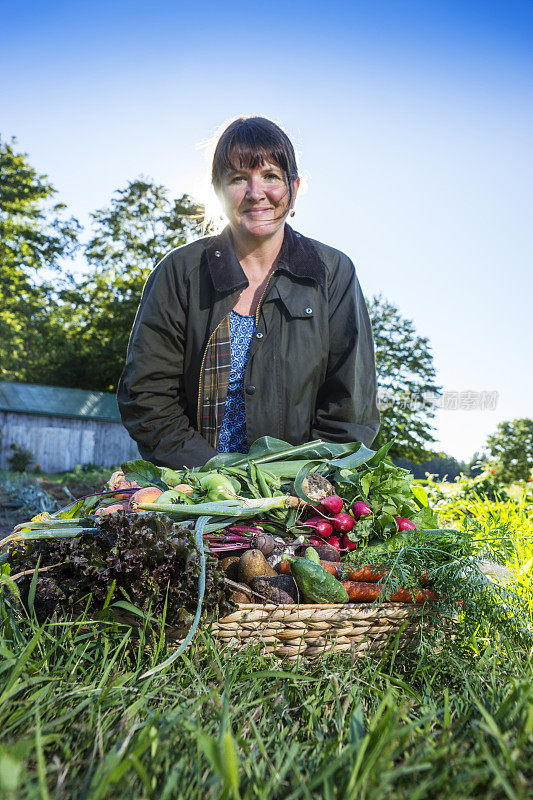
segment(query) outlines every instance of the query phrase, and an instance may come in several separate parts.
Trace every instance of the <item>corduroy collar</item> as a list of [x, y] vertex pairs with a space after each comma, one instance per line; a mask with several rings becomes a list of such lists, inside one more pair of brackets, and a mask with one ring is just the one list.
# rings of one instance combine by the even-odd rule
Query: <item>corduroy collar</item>
[[[325, 266], [311, 240], [294, 231], [289, 225], [285, 224], [284, 238], [278, 261], [277, 269], [282, 270], [297, 278], [311, 280], [320, 285], [325, 283]], [[220, 294], [248, 286], [248, 281], [234, 251], [228, 225], [220, 235], [213, 237], [207, 246], [205, 252], [211, 276], [215, 288]]]

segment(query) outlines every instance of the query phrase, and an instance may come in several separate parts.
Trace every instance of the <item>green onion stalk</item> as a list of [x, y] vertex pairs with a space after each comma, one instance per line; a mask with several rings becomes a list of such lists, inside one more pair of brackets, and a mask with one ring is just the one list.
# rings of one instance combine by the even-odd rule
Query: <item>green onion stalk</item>
[[298, 498], [288, 495], [274, 497], [250, 499], [236, 496], [232, 499], [222, 500], [214, 502], [200, 503], [193, 505], [181, 505], [174, 503], [144, 503], [136, 504], [135, 508], [142, 511], [153, 511], [167, 514], [171, 517], [207, 516], [230, 517], [241, 519], [250, 518], [279, 509], [295, 508], [299, 506], [301, 502]]

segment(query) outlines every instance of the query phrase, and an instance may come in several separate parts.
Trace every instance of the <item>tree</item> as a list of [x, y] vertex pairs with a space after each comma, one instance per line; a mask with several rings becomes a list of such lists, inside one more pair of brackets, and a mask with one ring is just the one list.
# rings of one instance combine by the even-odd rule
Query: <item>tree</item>
[[94, 225], [93, 235], [84, 250], [90, 269], [80, 282], [61, 292], [64, 333], [63, 359], [57, 361], [53, 383], [105, 391], [114, 391], [124, 364], [129, 335], [146, 279], [158, 260], [170, 250], [201, 234], [203, 208], [195, 203], [186, 195], [170, 201], [166, 188], [142, 178], [129, 182], [126, 188], [115, 191], [109, 207], [91, 214]]
[[431, 432], [435, 429], [430, 423], [435, 414], [432, 401], [441, 390], [435, 383], [435, 369], [428, 339], [417, 335], [412, 321], [402, 317], [398, 309], [378, 294], [367, 302], [375, 340], [379, 403], [381, 414], [381, 428], [372, 447], [378, 447], [394, 438], [395, 442], [390, 451], [392, 459], [405, 458], [419, 464], [435, 455], [427, 446], [436, 441]]
[[45, 175], [41, 175], [29, 164], [27, 155], [15, 151], [16, 139], [4, 143], [0, 140], [0, 378], [9, 380], [34, 381], [45, 360], [51, 358], [49, 345], [57, 326], [49, 312], [50, 304], [54, 302], [56, 288], [50, 277], [58, 274], [60, 260], [70, 255], [75, 249], [80, 228], [75, 219], [65, 217], [63, 204], [51, 202], [56, 191]]
[[505, 483], [509, 483], [520, 480], [528, 480], [533, 477], [533, 419], [527, 418], [501, 422], [498, 426], [495, 433], [487, 438], [487, 448], [491, 458], [495, 460], [494, 467], [496, 471], [496, 477]]

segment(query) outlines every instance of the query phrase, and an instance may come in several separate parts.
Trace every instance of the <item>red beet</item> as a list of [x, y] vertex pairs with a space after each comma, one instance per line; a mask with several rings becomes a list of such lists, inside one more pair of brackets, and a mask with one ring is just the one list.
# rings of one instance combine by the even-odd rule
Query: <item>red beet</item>
[[400, 532], [410, 530], [417, 530], [416, 525], [410, 520], [406, 518], [402, 517], [394, 517], [395, 520], [398, 526], [398, 531]]
[[342, 540], [342, 544], [343, 548], [349, 551], [356, 549], [358, 547], [358, 543], [356, 541], [352, 541], [347, 535], [345, 535]]
[[333, 535], [328, 538], [327, 543], [329, 545], [333, 547], [340, 552], [342, 548], [340, 537], [336, 535]]
[[341, 512], [333, 517], [331, 521], [334, 529], [341, 533], [347, 533], [351, 531], [354, 526], [355, 522], [353, 517], [345, 512]]
[[365, 516], [372, 514], [372, 510], [370, 508], [365, 502], [361, 501], [356, 501], [351, 505], [351, 510], [356, 520], [358, 520]]
[[320, 511], [334, 515], [335, 515], [343, 511], [343, 500], [339, 496], [334, 494], [324, 498], [321, 502]]

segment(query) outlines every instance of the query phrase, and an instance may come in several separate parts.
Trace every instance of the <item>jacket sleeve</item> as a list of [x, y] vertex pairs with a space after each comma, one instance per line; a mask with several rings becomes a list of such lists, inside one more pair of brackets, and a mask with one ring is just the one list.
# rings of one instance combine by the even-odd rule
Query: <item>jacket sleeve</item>
[[117, 399], [123, 423], [130, 435], [136, 442], [143, 458], [157, 465], [173, 468], [202, 465], [216, 452], [192, 426], [185, 412], [186, 405], [183, 384], [185, 326], [187, 307], [184, 289], [179, 284], [170, 254], [152, 272], [146, 283], [130, 337], [125, 366], [118, 385]]
[[369, 315], [353, 264], [344, 254], [332, 277], [329, 292], [329, 353], [326, 377], [318, 393], [314, 422], [311, 433], [313, 438], [334, 442], [360, 441], [369, 447], [379, 430], [380, 418], [377, 402], [377, 389], [374, 345]]

